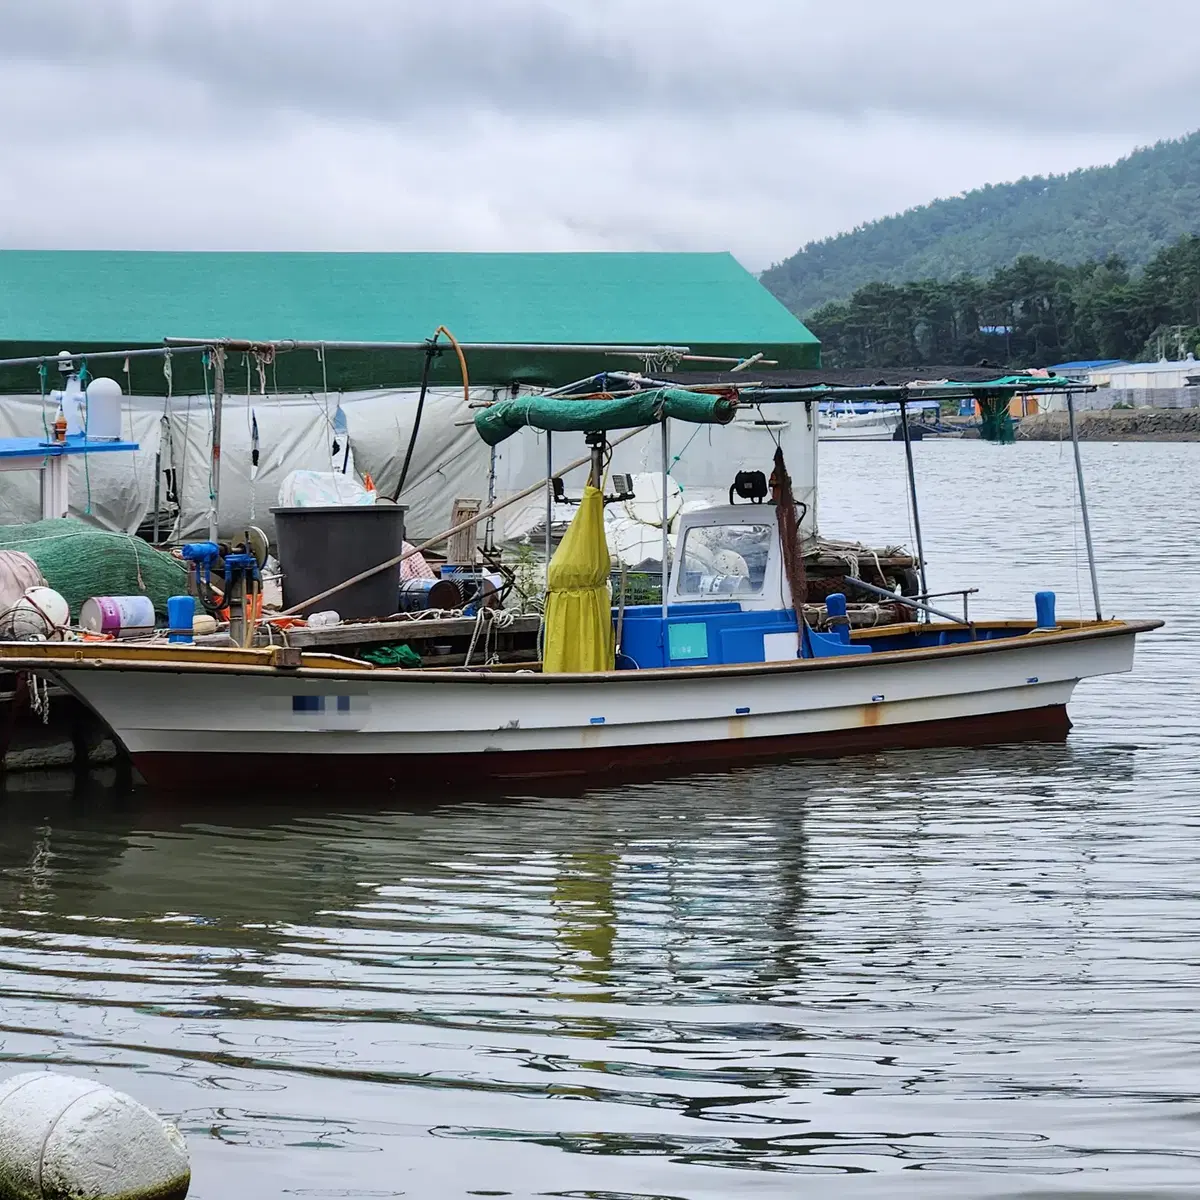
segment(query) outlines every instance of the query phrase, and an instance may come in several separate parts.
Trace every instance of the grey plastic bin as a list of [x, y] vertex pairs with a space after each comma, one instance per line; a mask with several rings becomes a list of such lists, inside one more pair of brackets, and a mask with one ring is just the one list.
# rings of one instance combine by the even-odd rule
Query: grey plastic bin
[[[276, 523], [278, 557], [283, 574], [282, 589], [285, 609], [301, 603], [345, 580], [403, 553], [406, 506], [386, 504], [353, 506], [285, 507], [270, 509]], [[335, 610], [345, 619], [383, 617], [398, 611], [399, 567], [392, 567], [343, 590], [305, 610], [305, 616], [314, 611]]]

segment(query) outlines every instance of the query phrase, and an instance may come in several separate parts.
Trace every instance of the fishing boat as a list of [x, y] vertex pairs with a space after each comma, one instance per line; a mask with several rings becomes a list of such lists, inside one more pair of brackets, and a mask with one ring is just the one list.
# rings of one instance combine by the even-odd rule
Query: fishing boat
[[[1132, 669], [1136, 637], [1162, 622], [1102, 618], [1097, 590], [1095, 620], [1058, 620], [1049, 592], [1030, 598], [1029, 612], [1006, 620], [978, 621], [936, 607], [925, 576], [911, 443], [905, 438], [921, 583], [919, 595], [903, 597], [903, 619], [872, 628], [851, 628], [844, 593], [826, 596], [821, 623], [806, 617], [799, 512], [781, 452], [760, 471], [738, 471], [727, 503], [681, 515], [671, 548], [664, 518], [662, 558], [672, 565], [660, 604], [613, 608], [603, 517], [605, 469], [611, 431], [660, 427], [665, 498], [671, 426], [686, 423], [728, 424], [740, 407], [766, 403], [816, 406], [828, 388], [746, 386], [735, 377], [700, 391], [657, 385], [498, 401], [475, 414], [476, 429], [492, 445], [525, 427], [586, 434], [592, 471], [576, 516], [549, 567], [544, 656], [539, 663], [497, 663], [473, 668], [383, 667], [316, 648], [55, 642], [0, 644], [0, 666], [49, 678], [73, 693], [106, 722], [149, 784], [165, 790], [242, 787], [354, 790], [653, 775], [791, 755], [837, 755], [896, 748], [975, 745], [1015, 741], [1062, 741], [1071, 727], [1066, 708], [1080, 680]], [[1016, 375], [970, 385], [930, 384], [936, 400], [984, 387], [991, 393], [1069, 387], [1069, 381]], [[848, 575], [847, 587], [899, 603], [889, 587]], [[919, 394], [893, 389], [900, 411]], [[372, 569], [394, 571], [403, 554]]]
[[[899, 403], [883, 403], [871, 401], [850, 402], [843, 400], [821, 404], [819, 414], [819, 440], [824, 441], [886, 441], [901, 440], [901, 408]], [[940, 409], [937, 401], [913, 401], [906, 404], [905, 413], [912, 429], [918, 431], [917, 436], [934, 435], [942, 429], [937, 419]]]
[[821, 406], [819, 416], [819, 438], [823, 441], [891, 441], [899, 428], [901, 418], [899, 405], [882, 405], [869, 402], [853, 406], [846, 403], [832, 403]]

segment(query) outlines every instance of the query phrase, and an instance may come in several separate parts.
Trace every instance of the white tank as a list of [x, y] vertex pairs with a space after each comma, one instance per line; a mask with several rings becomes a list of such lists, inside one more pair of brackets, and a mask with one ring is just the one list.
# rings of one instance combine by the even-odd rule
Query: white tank
[[91, 380], [86, 390], [86, 404], [85, 409], [86, 433], [89, 440], [120, 440], [122, 435], [122, 389], [116, 380], [106, 377], [98, 377]]

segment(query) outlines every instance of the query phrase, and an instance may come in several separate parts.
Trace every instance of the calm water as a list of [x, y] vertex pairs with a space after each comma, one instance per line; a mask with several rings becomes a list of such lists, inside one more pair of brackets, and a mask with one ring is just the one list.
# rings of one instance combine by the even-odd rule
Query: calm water
[[[1169, 617], [1169, 629], [1145, 639], [1134, 675], [1083, 685], [1068, 746], [904, 754], [757, 769], [566, 799], [521, 798], [489, 803], [348, 799], [346, 808], [219, 802], [206, 809], [148, 796], [60, 795], [25, 780], [0, 807], [0, 1054], [5, 1072], [41, 1062], [96, 1075], [177, 1119], [190, 1139], [197, 1198], [515, 1195], [637, 1200], [653, 1197], [1156, 1197], [1200, 1195], [1200, 831], [1196, 803], [1200, 706], [1196, 682], [1200, 445], [1086, 445], [1106, 611]], [[1054, 587], [1066, 616], [1088, 600], [1081, 534], [1073, 529], [1070, 457], [1057, 446], [936, 443], [917, 446], [932, 587], [981, 586], [978, 612], [1032, 611], [1032, 592]], [[824, 446], [822, 524], [826, 532], [908, 541], [901, 447]]]

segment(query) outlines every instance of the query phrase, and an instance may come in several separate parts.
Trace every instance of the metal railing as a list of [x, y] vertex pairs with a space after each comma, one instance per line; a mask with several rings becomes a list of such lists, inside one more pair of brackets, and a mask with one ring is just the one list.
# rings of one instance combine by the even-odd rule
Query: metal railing
[[935, 598], [948, 595], [963, 595], [964, 617], [959, 617], [934, 607], [915, 597], [905, 596], [874, 585], [852, 576], [846, 575], [846, 582], [873, 594], [903, 605], [914, 608], [960, 625], [968, 626], [972, 624], [966, 614], [967, 604], [967, 597], [979, 589], [963, 589], [951, 592], [928, 594], [927, 598]]

